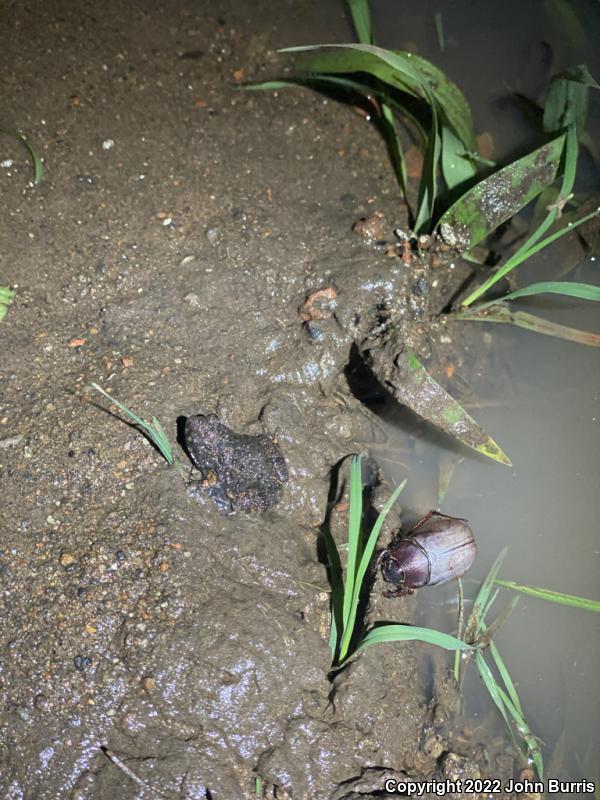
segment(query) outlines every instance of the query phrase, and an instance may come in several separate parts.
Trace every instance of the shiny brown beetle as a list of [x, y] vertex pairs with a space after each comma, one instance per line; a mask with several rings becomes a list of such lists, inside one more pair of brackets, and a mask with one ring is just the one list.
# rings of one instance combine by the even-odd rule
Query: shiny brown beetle
[[398, 588], [384, 592], [385, 597], [395, 597], [413, 593], [415, 589], [425, 586], [435, 586], [462, 576], [473, 564], [476, 552], [474, 536], [466, 520], [445, 515], [435, 511], [431, 511], [413, 527], [407, 536], [392, 544], [380, 554], [378, 562], [381, 566], [382, 576], [387, 583], [393, 584]]

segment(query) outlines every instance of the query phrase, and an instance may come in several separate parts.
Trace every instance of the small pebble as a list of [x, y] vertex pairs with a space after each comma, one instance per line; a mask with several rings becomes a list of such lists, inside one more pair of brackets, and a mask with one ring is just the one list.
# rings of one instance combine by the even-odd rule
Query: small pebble
[[60, 557], [60, 562], [62, 566], [66, 568], [71, 565], [75, 562], [75, 558], [72, 554], [68, 553], [62, 553]]
[[91, 658], [84, 656], [78, 655], [74, 657], [73, 661], [75, 668], [79, 671], [83, 671], [87, 667], [91, 666], [92, 662]]
[[39, 694], [34, 697], [34, 707], [39, 710], [46, 708], [48, 704], [48, 698], [42, 693]]
[[107, 139], [102, 142], [102, 146], [103, 150], [111, 150], [114, 145], [114, 140], [112, 139]]
[[127, 556], [126, 557], [126, 553], [122, 550], [118, 550], [115, 555], [117, 560], [117, 561], [121, 562], [125, 560]]
[[151, 677], [145, 677], [142, 682], [143, 689], [147, 692], [153, 692], [156, 688], [156, 680]]

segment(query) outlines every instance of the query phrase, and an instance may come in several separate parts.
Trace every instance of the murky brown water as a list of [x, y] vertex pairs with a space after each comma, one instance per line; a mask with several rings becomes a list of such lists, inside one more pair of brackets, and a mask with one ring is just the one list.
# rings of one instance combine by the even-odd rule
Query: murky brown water
[[[480, 361], [470, 352], [454, 378], [454, 390], [512, 458], [513, 469], [505, 469], [461, 451], [423, 427], [407, 426], [405, 414], [393, 412], [388, 430], [397, 447], [380, 454], [391, 460], [381, 462], [392, 481], [410, 478], [402, 499], [416, 517], [437, 505], [439, 459], [463, 459], [456, 469], [442, 511], [469, 518], [478, 537], [478, 559], [465, 589], [472, 594], [501, 548], [510, 547], [500, 577], [597, 599], [600, 594], [597, 522], [600, 511], [599, 491], [600, 361], [598, 350], [503, 326], [479, 325], [482, 338]], [[535, 97], [546, 87], [549, 74], [584, 61], [597, 76], [598, 60], [590, 46], [597, 36], [600, 20], [595, 4], [584, 2], [572, 3], [585, 27], [585, 40], [573, 41], [549, 11], [550, 4], [490, 4], [426, 2], [399, 15], [393, 3], [376, 3], [376, 13], [382, 21], [378, 43], [388, 46], [415, 42], [421, 54], [431, 58], [459, 84], [472, 104], [477, 132], [492, 131], [498, 159], [513, 154], [531, 129], [517, 106], [506, 99], [511, 90]], [[549, 776], [558, 773], [574, 778], [595, 776], [600, 758], [598, 743], [600, 638], [595, 614], [524, 597], [496, 640], [517, 684], [532, 729], [546, 744], [544, 751]], [[598, 331], [600, 321], [594, 304], [546, 297], [519, 307], [571, 326]], [[422, 621], [451, 631], [456, 623], [456, 588], [441, 588], [420, 594], [419, 605]], [[568, 252], [552, 249], [521, 270], [520, 285], [555, 277]], [[466, 684], [467, 708], [485, 716], [490, 706], [474, 669]], [[597, 282], [598, 264], [589, 260], [561, 279]], [[588, 153], [582, 151], [582, 188], [592, 186], [598, 175]], [[442, 11], [446, 50], [440, 53], [434, 25], [434, 13]], [[598, 97], [592, 97], [590, 113], [591, 130], [598, 131]], [[510, 593], [502, 593], [498, 606], [508, 600]]]

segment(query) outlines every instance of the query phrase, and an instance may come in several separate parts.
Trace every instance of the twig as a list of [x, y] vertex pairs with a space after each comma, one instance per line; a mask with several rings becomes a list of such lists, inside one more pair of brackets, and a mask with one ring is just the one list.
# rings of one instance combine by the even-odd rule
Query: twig
[[139, 786], [156, 798], [160, 798], [163, 800], [169, 800], [165, 796], [153, 789], [134, 773], [117, 755], [106, 747], [102, 746], [101, 749], [110, 761]]

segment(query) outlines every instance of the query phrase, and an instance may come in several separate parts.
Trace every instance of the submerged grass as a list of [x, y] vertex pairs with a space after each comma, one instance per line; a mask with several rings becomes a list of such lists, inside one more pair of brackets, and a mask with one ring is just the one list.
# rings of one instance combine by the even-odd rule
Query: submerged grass
[[174, 464], [174, 458], [170, 442], [167, 435], [158, 419], [153, 416], [151, 424], [141, 418], [130, 409], [122, 403], [114, 398], [98, 385], [92, 382], [92, 387], [107, 398], [113, 403], [135, 423], [141, 429], [143, 433], [159, 451], [165, 459], [170, 465]]
[[[524, 714], [514, 683], [495, 643], [493, 637], [515, 607], [519, 598], [513, 598], [491, 625], [487, 625], [486, 618], [498, 595], [498, 590], [493, 588], [497, 575], [508, 550], [504, 549], [496, 559], [481, 586], [476, 597], [463, 634], [464, 640], [472, 645], [472, 651], [465, 654], [466, 659], [473, 655], [480, 677], [490, 696], [503, 718], [515, 745], [522, 755], [526, 762], [534, 765], [540, 779], [543, 778], [544, 766], [538, 740], [532, 733]], [[455, 665], [455, 677], [460, 686], [467, 663], [456, 660]], [[459, 631], [461, 626], [462, 604], [459, 604]], [[491, 666], [486, 659], [486, 653], [490, 653]]]

